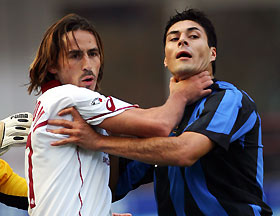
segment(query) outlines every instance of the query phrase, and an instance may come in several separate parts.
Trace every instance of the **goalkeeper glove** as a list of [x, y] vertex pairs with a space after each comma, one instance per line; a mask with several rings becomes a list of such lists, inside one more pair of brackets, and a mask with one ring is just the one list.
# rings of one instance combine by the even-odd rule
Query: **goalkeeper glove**
[[32, 122], [32, 118], [33, 118], [32, 114], [27, 112], [23, 112], [25, 113], [18, 113], [10, 116], [0, 121], [0, 155], [1, 155], [8, 151], [9, 149], [12, 145], [19, 146], [24, 145], [26, 144], [29, 131]]

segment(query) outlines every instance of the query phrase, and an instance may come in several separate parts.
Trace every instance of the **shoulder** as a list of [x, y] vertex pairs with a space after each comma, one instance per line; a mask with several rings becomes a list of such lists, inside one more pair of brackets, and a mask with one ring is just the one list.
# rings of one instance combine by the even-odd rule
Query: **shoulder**
[[243, 91], [238, 88], [234, 85], [230, 83], [229, 82], [216, 80], [213, 85], [212, 88], [213, 91], [209, 98], [215, 98], [215, 99], [219, 98], [219, 101], [225, 103], [237, 104], [241, 103], [243, 96]]
[[224, 105], [224, 107], [228, 107], [228, 106], [232, 107], [234, 106], [238, 109], [242, 107], [243, 108], [248, 106], [254, 109], [256, 108], [255, 102], [253, 100], [245, 91], [237, 87], [233, 84], [229, 83], [230, 82], [216, 80], [213, 85], [212, 90], [213, 90], [212, 94], [208, 97], [208, 100], [212, 103], [214, 102], [220, 105]]
[[82, 93], [88, 93], [95, 94], [99, 95], [99, 93], [83, 87], [79, 87], [71, 84], [67, 84], [59, 86], [50, 89], [43, 94], [44, 95], [56, 94], [73, 95], [78, 95]]
[[52, 113], [57, 113], [62, 109], [73, 106], [81, 106], [81, 104], [85, 106], [86, 105], [90, 104], [95, 98], [98, 98], [103, 97], [98, 93], [93, 91], [85, 88], [75, 86], [70, 84], [65, 84], [67, 85], [63, 85], [56, 87], [50, 89], [44, 93], [37, 99], [38, 103], [40, 103], [44, 110], [48, 115], [52, 115]]
[[88, 97], [100, 97], [100, 95], [99, 93], [88, 89], [83, 87], [79, 87], [71, 84], [67, 84], [59, 86], [50, 89], [40, 96], [40, 99], [45, 100], [43, 99], [49, 100], [53, 100], [58, 101], [64, 99], [68, 99], [73, 100], [75, 101], [80, 99], [82, 100]]
[[225, 81], [221, 81], [217, 80], [219, 81], [215, 81], [214, 86], [213, 88], [214, 92], [220, 93], [224, 93], [223, 92], [228, 94], [237, 95], [242, 95], [242, 91], [233, 84], [230, 83]]

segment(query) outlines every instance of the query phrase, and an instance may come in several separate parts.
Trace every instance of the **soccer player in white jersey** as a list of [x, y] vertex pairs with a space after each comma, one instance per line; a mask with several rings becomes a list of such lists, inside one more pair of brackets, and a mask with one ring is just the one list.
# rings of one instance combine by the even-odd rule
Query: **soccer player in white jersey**
[[172, 79], [170, 83], [170, 95], [165, 104], [159, 107], [143, 110], [132, 105], [112, 97], [106, 97], [96, 92], [102, 79], [104, 59], [102, 43], [100, 37], [94, 28], [86, 19], [74, 14], [69, 14], [52, 25], [46, 32], [30, 69], [30, 84], [28, 89], [30, 94], [33, 90], [43, 94], [37, 99], [31, 131], [28, 139], [25, 156], [25, 173], [28, 185], [29, 215], [34, 216], [68, 216], [107, 216], [111, 215], [111, 192], [108, 185], [109, 179], [109, 167], [110, 161], [108, 155], [102, 152], [89, 151], [78, 147], [73, 144], [57, 147], [51, 146], [51, 143], [66, 137], [63, 135], [50, 133], [49, 130], [58, 128], [47, 124], [49, 120], [57, 118], [71, 120], [72, 115], [58, 116], [59, 111], [65, 108], [74, 106], [85, 120], [91, 125], [98, 126], [97, 130], [101, 133], [105, 133], [104, 128], [114, 133], [120, 133], [141, 136], [167, 136], [172, 129], [182, 117], [185, 105], [198, 98], [212, 91], [203, 89], [212, 82], [207, 71], [186, 81], [176, 82]]

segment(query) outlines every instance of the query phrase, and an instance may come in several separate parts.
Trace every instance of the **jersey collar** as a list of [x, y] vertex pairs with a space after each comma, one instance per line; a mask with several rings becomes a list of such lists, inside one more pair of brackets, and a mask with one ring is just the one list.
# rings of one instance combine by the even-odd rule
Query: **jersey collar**
[[52, 88], [62, 85], [60, 81], [56, 80], [52, 80], [48, 82], [44, 84], [43, 84], [41, 88], [42, 92], [43, 93]]

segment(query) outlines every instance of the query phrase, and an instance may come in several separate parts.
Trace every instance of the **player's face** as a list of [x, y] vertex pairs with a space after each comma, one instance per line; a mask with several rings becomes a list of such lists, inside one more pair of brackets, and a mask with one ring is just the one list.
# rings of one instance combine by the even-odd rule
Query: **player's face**
[[[60, 81], [63, 84], [72, 84], [80, 87], [84, 87], [93, 90], [95, 89], [101, 63], [100, 60], [100, 55], [97, 43], [94, 35], [88, 31], [80, 30], [75, 31], [67, 33], [69, 39], [68, 44], [68, 49], [65, 56], [61, 53], [60, 53], [57, 67], [49, 69], [51, 73], [55, 74], [56, 79]], [[67, 44], [67, 40], [64, 34], [63, 39], [66, 45]], [[73, 36], [74, 33], [75, 39]]]
[[208, 46], [208, 41], [206, 33], [202, 26], [195, 22], [190, 20], [183, 20], [185, 21], [180, 21], [171, 26], [167, 33], [165, 51], [165, 55], [164, 64], [174, 76], [178, 79], [184, 79], [189, 77], [200, 72], [207, 70], [211, 73], [211, 62], [216, 59], [216, 48]]

